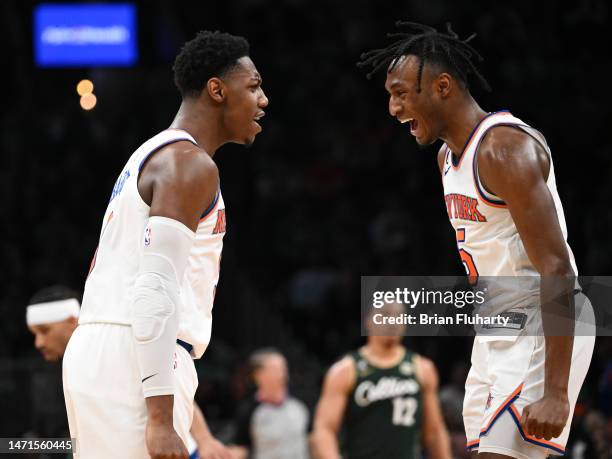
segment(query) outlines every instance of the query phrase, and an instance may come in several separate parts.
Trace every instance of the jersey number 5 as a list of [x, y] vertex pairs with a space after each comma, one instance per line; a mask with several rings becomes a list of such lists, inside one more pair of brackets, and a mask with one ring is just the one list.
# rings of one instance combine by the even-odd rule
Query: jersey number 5
[[465, 242], [466, 234], [465, 228], [458, 228], [456, 232], [457, 243], [459, 252], [460, 258], [465, 268], [471, 285], [475, 285], [478, 280], [479, 274], [474, 261], [473, 256], [459, 245], [464, 242]]

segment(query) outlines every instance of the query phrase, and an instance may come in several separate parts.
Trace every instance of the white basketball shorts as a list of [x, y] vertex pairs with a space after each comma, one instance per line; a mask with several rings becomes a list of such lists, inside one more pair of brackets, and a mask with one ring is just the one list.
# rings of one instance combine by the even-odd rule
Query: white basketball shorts
[[520, 421], [524, 407], [542, 398], [544, 392], [545, 336], [527, 336], [475, 338], [472, 353], [472, 365], [467, 378], [463, 414], [468, 449], [500, 454], [521, 459], [543, 459], [550, 455], [563, 455], [568, 438], [575, 405], [590, 364], [595, 340], [593, 310], [587, 299], [587, 303], [576, 326], [568, 389], [570, 408], [569, 418], [560, 436], [549, 441], [532, 437], [521, 428]]
[[[76, 458], [95, 459], [121, 458], [134, 459], [149, 459], [145, 441], [145, 430], [147, 419], [147, 412], [135, 350], [131, 327], [123, 325], [96, 323], [78, 326], [68, 344], [63, 361], [63, 386], [71, 437], [76, 439]], [[174, 427], [186, 445], [193, 417], [193, 401], [198, 382], [193, 360], [186, 350], [177, 343], [175, 353], [175, 386], [173, 417]]]

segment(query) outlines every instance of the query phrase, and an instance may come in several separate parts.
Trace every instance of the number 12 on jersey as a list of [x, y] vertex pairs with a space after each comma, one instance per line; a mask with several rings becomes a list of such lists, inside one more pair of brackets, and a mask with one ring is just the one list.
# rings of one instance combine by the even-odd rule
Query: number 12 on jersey
[[392, 399], [393, 405], [392, 423], [395, 425], [408, 426], [412, 426], [415, 422], [415, 416], [418, 406], [418, 400], [412, 397], [396, 397]]

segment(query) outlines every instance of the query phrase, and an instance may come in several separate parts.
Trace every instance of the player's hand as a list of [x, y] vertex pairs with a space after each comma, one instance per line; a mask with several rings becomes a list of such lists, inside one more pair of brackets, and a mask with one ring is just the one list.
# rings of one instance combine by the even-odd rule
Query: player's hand
[[526, 432], [534, 437], [549, 440], [560, 436], [565, 426], [569, 416], [569, 404], [566, 394], [559, 396], [545, 396], [536, 402], [529, 405], [524, 408], [521, 419], [521, 425]]
[[232, 459], [233, 457], [229, 449], [219, 441], [213, 437], [209, 437], [206, 441], [197, 442], [198, 451], [199, 459]]
[[146, 427], [146, 446], [151, 459], [189, 459], [189, 454], [183, 442], [174, 429], [171, 424], [163, 423], [156, 423], [149, 421]]

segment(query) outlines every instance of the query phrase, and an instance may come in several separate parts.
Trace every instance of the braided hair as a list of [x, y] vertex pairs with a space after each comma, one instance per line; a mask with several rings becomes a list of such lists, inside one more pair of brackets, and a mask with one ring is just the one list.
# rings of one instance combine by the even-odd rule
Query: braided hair
[[402, 56], [413, 55], [419, 58], [419, 65], [417, 77], [417, 91], [421, 92], [421, 80], [425, 62], [439, 65], [460, 81], [465, 88], [469, 87], [468, 78], [471, 74], [475, 77], [483, 89], [490, 91], [490, 85], [477, 69], [476, 64], [482, 62], [483, 58], [469, 43], [477, 34], [473, 34], [463, 41], [452, 29], [450, 23], [447, 23], [447, 32], [443, 33], [430, 26], [406, 21], [396, 21], [396, 28], [406, 27], [412, 31], [389, 33], [387, 38], [398, 38], [385, 48], [372, 50], [362, 54], [357, 66], [361, 68], [366, 67], [373, 67], [367, 76], [370, 80], [374, 74], [385, 66], [390, 73], [402, 60]]

